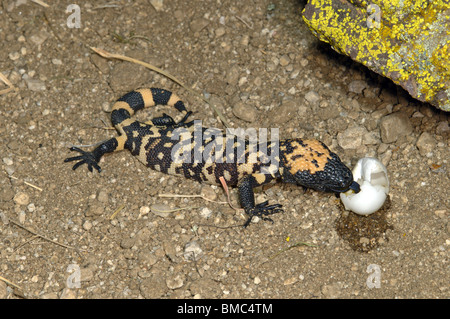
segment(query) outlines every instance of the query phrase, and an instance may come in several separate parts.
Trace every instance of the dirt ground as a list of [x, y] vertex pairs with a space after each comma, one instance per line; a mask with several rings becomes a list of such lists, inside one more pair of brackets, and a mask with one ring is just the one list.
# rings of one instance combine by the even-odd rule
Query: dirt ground
[[[449, 298], [448, 252], [450, 243], [449, 202], [449, 115], [411, 98], [401, 89], [320, 43], [304, 25], [300, 13], [306, 2], [293, 0], [213, 1], [80, 1], [80, 28], [67, 8], [74, 1], [49, 1], [48, 9], [31, 1], [3, 0], [0, 9], [0, 70], [18, 89], [0, 96], [0, 275], [22, 289], [0, 281], [0, 297], [10, 298]], [[73, 145], [92, 145], [117, 134], [108, 128], [111, 103], [126, 92], [139, 87], [159, 87], [175, 91], [205, 126], [224, 128], [211, 108], [204, 102], [162, 75], [128, 62], [103, 59], [90, 50], [91, 46], [139, 59], [164, 69], [212, 101], [233, 127], [280, 128], [281, 138], [304, 137], [322, 139], [350, 168], [361, 156], [376, 156], [387, 164], [391, 182], [390, 207], [368, 218], [341, 211], [339, 200], [333, 195], [281, 184], [259, 190], [256, 200], [282, 204], [286, 212], [273, 216], [273, 223], [259, 220], [243, 230], [244, 216], [227, 205], [223, 189], [149, 170], [126, 151], [103, 157], [101, 173], [90, 173], [84, 166], [75, 171], [63, 159], [74, 155], [67, 149]], [[392, 113], [401, 114], [412, 130], [388, 142], [383, 141], [381, 121]], [[162, 107], [139, 113], [140, 119], [151, 118], [165, 111], [176, 117], [175, 111]], [[232, 189], [231, 198], [236, 206], [237, 192]], [[159, 194], [188, 195], [162, 198]], [[197, 197], [202, 194], [216, 203]]]

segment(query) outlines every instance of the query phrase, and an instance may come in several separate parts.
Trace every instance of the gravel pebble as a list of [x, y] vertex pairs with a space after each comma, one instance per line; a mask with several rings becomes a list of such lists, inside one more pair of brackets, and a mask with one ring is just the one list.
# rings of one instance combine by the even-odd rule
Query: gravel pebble
[[144, 298], [149, 299], [151, 299], [160, 298], [166, 294], [167, 290], [167, 285], [162, 275], [160, 274], [154, 274], [151, 276], [143, 280], [139, 287], [140, 291]]
[[243, 102], [237, 102], [233, 108], [233, 114], [238, 118], [243, 120], [247, 122], [253, 122], [256, 120], [258, 112], [257, 111], [255, 107], [251, 105], [249, 105]]
[[166, 280], [166, 284], [169, 289], [173, 289], [172, 290], [181, 288], [184, 284], [184, 276], [181, 274], [176, 274], [172, 276], [169, 276]]
[[350, 82], [348, 86], [348, 90], [351, 92], [359, 94], [363, 93], [364, 89], [367, 87], [367, 83], [365, 81], [359, 80], [355, 80], [351, 82]]
[[208, 218], [212, 215], [212, 211], [209, 208], [205, 207], [200, 211], [200, 214], [199, 215], [203, 218]]
[[358, 149], [362, 144], [363, 137], [367, 132], [366, 128], [355, 126], [345, 130], [344, 132], [340, 133], [338, 133], [337, 138], [338, 144], [344, 149]]
[[153, 214], [165, 218], [169, 217], [172, 214], [169, 212], [171, 209], [168, 205], [164, 204], [155, 204], [150, 207], [150, 208]]
[[410, 121], [408, 117], [405, 113], [397, 112], [383, 117], [380, 122], [380, 132], [383, 143], [392, 143], [396, 141], [400, 137], [408, 135], [412, 132], [413, 128]]
[[189, 25], [190, 28], [192, 32], [196, 33], [199, 32], [208, 26], [209, 22], [210, 21], [204, 18], [198, 18], [193, 20], [192, 20]]
[[421, 155], [424, 156], [432, 152], [436, 147], [436, 141], [434, 137], [429, 133], [427, 132], [423, 132], [418, 139], [416, 143], [417, 148], [418, 148]]
[[185, 245], [184, 252], [184, 256], [185, 260], [189, 260], [192, 261], [197, 260], [202, 256], [203, 252], [203, 251], [197, 241], [191, 241]]
[[320, 99], [320, 97], [318, 93], [314, 91], [310, 91], [305, 94], [305, 99], [310, 103], [317, 103]]
[[46, 90], [46, 87], [45, 82], [42, 81], [38, 79], [34, 79], [26, 77], [24, 77], [26, 83], [29, 90], [34, 91], [42, 91]]
[[28, 205], [30, 200], [29, 197], [29, 195], [23, 192], [19, 192], [18, 194], [17, 192], [13, 199], [16, 204], [21, 205]]

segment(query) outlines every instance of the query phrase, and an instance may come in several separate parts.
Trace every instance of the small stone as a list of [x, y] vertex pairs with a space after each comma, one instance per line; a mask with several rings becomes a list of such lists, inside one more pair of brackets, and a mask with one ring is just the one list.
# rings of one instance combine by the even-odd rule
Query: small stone
[[92, 217], [99, 216], [103, 215], [104, 211], [104, 206], [97, 203], [94, 203], [90, 204], [85, 214], [86, 217]]
[[43, 44], [50, 35], [50, 34], [45, 31], [36, 31], [30, 36], [30, 40], [33, 44], [38, 45], [39, 45]]
[[242, 102], [237, 102], [233, 108], [233, 114], [238, 118], [243, 120], [247, 122], [253, 122], [256, 120], [257, 114], [258, 113], [255, 107]]
[[83, 282], [87, 282], [91, 281], [94, 277], [94, 272], [89, 268], [81, 268], [80, 271], [80, 281]]
[[189, 26], [190, 26], [191, 31], [195, 33], [198, 32], [199, 32], [208, 26], [209, 22], [210, 21], [204, 18], [198, 18], [193, 20], [192, 20]]
[[360, 146], [361, 148], [363, 136], [367, 133], [366, 129], [362, 127], [355, 126], [347, 129], [343, 132], [338, 133], [337, 138], [338, 143], [342, 148], [346, 150], [349, 149], [358, 149]]
[[97, 200], [100, 202], [104, 204], [108, 203], [108, 199], [109, 197], [107, 191], [103, 190], [100, 190], [97, 195]]
[[298, 278], [296, 277], [291, 277], [289, 278], [285, 280], [284, 279], [283, 285], [288, 286], [286, 285], [291, 285], [297, 282], [298, 280]]
[[24, 211], [20, 211], [18, 215], [18, 220], [20, 224], [24, 224], [26, 219], [26, 213]]
[[313, 91], [310, 91], [305, 94], [305, 99], [310, 103], [317, 103], [320, 99], [320, 97], [317, 92]]
[[297, 112], [299, 111], [299, 106], [297, 106], [302, 104], [299, 101], [295, 100], [284, 100], [280, 106], [279, 107], [275, 107], [274, 109], [270, 111], [269, 116], [273, 124], [277, 125], [281, 125], [285, 123], [287, 118], [291, 118], [295, 117]]
[[259, 284], [261, 283], [261, 280], [257, 275], [254, 279], [254, 284], [258, 285]]
[[208, 218], [212, 215], [212, 211], [208, 208], [206, 207], [202, 209], [200, 213], [200, 216], [203, 218]]
[[238, 82], [239, 77], [240, 69], [237, 65], [233, 65], [228, 71], [226, 76], [225, 79], [226, 82], [231, 85], [236, 85]]
[[31, 203], [27, 205], [27, 208], [28, 212], [32, 213], [34, 212], [36, 208], [34, 203]]
[[14, 52], [9, 53], [8, 57], [9, 57], [10, 60], [14, 61], [19, 59], [20, 57], [20, 53], [16, 51]]
[[150, 0], [150, 4], [154, 7], [156, 11], [162, 11], [163, 9], [163, 0]]
[[171, 210], [169, 206], [164, 204], [155, 204], [150, 207], [150, 208], [153, 214], [165, 218], [170, 216], [170, 210]]
[[13, 199], [16, 204], [21, 205], [28, 205], [29, 203], [29, 198], [28, 194], [21, 192], [20, 192], [16, 194]]
[[215, 34], [216, 38], [218, 38], [224, 35], [225, 33], [225, 29], [224, 27], [220, 27], [215, 30]]
[[360, 240], [360, 244], [366, 245], [370, 244], [370, 242], [369, 238], [365, 237], [361, 237]]
[[445, 133], [450, 131], [450, 127], [447, 121], [440, 121], [436, 127], [436, 133], [440, 135], [444, 134]]
[[154, 274], [148, 278], [144, 279], [141, 284], [140, 283], [139, 289], [143, 297], [147, 299], [153, 299], [160, 298], [166, 294], [167, 290], [167, 285], [163, 277], [158, 274]]
[[355, 80], [351, 82], [350, 83], [348, 86], [348, 90], [353, 93], [361, 94], [367, 86], [367, 84], [365, 81], [359, 80]]
[[197, 242], [198, 241], [191, 241], [185, 245], [184, 254], [185, 261], [186, 260], [194, 261], [197, 260], [202, 256], [203, 252], [200, 246]]
[[12, 159], [7, 157], [4, 157], [3, 160], [4, 164], [8, 166], [14, 165], [12, 164], [14, 163]]
[[200, 192], [203, 197], [211, 201], [213, 201], [217, 199], [217, 195], [215, 191], [211, 186], [207, 185], [206, 185], [202, 187]]
[[399, 138], [410, 134], [413, 130], [411, 123], [407, 115], [401, 112], [397, 112], [383, 117], [380, 122], [380, 132], [383, 143], [391, 143], [395, 142]]
[[16, 169], [12, 166], [5, 166], [5, 170], [8, 175], [11, 176], [14, 174], [15, 170]]
[[429, 133], [427, 132], [423, 132], [418, 139], [416, 143], [417, 148], [418, 148], [421, 155], [424, 156], [431, 152], [433, 152], [436, 147], [436, 141], [434, 137]]
[[181, 288], [184, 284], [184, 276], [181, 274], [177, 274], [174, 276], [172, 276], [166, 279], [166, 284], [168, 288], [173, 290], [176, 289]]
[[62, 62], [62, 60], [55, 58], [53, 59], [52, 60], [52, 64], [56, 65], [60, 65], [64, 64]]
[[149, 206], [141, 206], [139, 212], [140, 212], [140, 216], [143, 216], [149, 214], [149, 213], [151, 210]]
[[83, 229], [86, 229], [84, 230], [89, 231], [92, 227], [92, 223], [89, 221], [85, 221], [83, 224]]
[[444, 219], [446, 217], [447, 213], [447, 211], [445, 210], [437, 210], [433, 213], [440, 218]]
[[28, 89], [32, 91], [42, 91], [46, 90], [46, 87], [44, 82], [38, 79], [34, 79], [27, 77], [23, 78], [25, 79]]
[[284, 67], [285, 66], [287, 66], [290, 62], [290, 58], [286, 55], [284, 55], [280, 57], [279, 61], [280, 65]]

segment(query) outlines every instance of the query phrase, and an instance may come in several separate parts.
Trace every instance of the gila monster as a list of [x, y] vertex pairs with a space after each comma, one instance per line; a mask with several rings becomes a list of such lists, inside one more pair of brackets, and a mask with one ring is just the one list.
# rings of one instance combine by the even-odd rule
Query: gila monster
[[[200, 128], [203, 136], [200, 141], [195, 136], [196, 126], [194, 121], [186, 122], [191, 113], [187, 111], [183, 102], [173, 93], [163, 89], [152, 88], [135, 90], [124, 95], [114, 103], [110, 119], [120, 135], [103, 142], [89, 153], [73, 146], [69, 149], [82, 155], [66, 158], [65, 162], [77, 161], [73, 167], [74, 170], [85, 163], [91, 173], [94, 167], [99, 173], [101, 169], [98, 163], [104, 154], [127, 149], [144, 164], [149, 167], [167, 174], [178, 175], [201, 182], [220, 185], [220, 178], [223, 177], [229, 186], [237, 186], [241, 205], [249, 217], [244, 226], [248, 226], [254, 216], [258, 216], [265, 220], [272, 220], [266, 216], [283, 211], [280, 204], [268, 205], [268, 201], [255, 205], [253, 188], [278, 180], [317, 190], [338, 193], [352, 189], [359, 193], [359, 184], [353, 181], [352, 173], [324, 143], [313, 139], [288, 139], [257, 144], [257, 148], [247, 139], [233, 136], [231, 152], [228, 148], [225, 157], [215, 157], [220, 160], [211, 161], [202, 156], [197, 160], [174, 161], [174, 155], [182, 156], [179, 145], [185, 145], [181, 150], [189, 150], [186, 154], [195, 159], [196, 154], [203, 152], [211, 142], [218, 141], [217, 134], [213, 134], [206, 128]], [[176, 122], [166, 114], [144, 123], [131, 118], [135, 112], [145, 107], [150, 107], [156, 105], [167, 105], [175, 108], [185, 116], [181, 121]], [[271, 154], [274, 155], [268, 168], [266, 163]], [[182, 129], [181, 134], [176, 134], [178, 129]], [[219, 153], [215, 149], [212, 154]], [[221, 136], [226, 137], [221, 130]], [[263, 148], [267, 152], [260, 152]]]

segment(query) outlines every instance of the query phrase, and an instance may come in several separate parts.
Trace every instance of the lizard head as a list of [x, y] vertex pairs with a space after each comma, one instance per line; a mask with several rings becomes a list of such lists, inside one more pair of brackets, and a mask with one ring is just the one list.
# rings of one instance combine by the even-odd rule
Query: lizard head
[[310, 140], [294, 139], [284, 141], [280, 146], [280, 152], [283, 168], [282, 179], [286, 182], [295, 183], [302, 186], [322, 191], [338, 193], [345, 192], [351, 189], [358, 193], [360, 189], [359, 184], [353, 181], [353, 176], [350, 170], [339, 158], [336, 154], [330, 151], [326, 145], [319, 141], [315, 140]]

